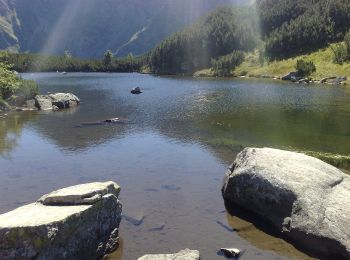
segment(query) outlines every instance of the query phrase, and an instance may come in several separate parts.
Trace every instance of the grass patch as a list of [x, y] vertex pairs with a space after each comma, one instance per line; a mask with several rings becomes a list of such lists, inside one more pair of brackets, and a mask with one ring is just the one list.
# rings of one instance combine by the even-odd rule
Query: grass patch
[[[281, 77], [287, 74], [292, 71], [296, 71], [295, 66], [298, 60], [312, 61], [315, 64], [317, 71], [310, 76], [314, 79], [319, 80], [326, 77], [333, 76], [350, 76], [350, 63], [343, 63], [342, 65], [333, 63], [334, 58], [334, 54], [332, 49], [335, 45], [328, 46], [329, 47], [307, 55], [303, 55], [288, 59], [277, 61], [269, 62], [265, 62], [262, 66], [259, 58], [259, 52], [257, 51], [247, 54], [243, 63], [234, 70], [234, 76], [244, 76], [257, 77], [266, 76], [277, 77]], [[350, 84], [350, 81], [346, 82]]]
[[310, 156], [317, 158], [321, 160], [338, 168], [343, 169], [350, 170], [350, 156], [341, 155], [335, 154], [318, 152], [308, 151], [304, 151], [303, 153]]

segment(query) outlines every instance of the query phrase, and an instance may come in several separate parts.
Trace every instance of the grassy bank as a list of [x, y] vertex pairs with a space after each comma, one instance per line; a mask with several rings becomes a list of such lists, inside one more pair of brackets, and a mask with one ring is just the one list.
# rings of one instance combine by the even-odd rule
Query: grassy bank
[[[314, 62], [317, 70], [310, 77], [316, 80], [319, 80], [326, 77], [335, 76], [346, 76], [350, 77], [350, 63], [345, 63], [341, 65], [333, 63], [334, 55], [332, 50], [332, 46], [306, 55], [297, 56], [293, 58], [278, 61], [266, 62], [261, 62], [258, 51], [253, 52], [246, 54], [243, 63], [232, 71], [232, 76], [242, 76], [262, 78], [266, 77], [271, 78], [278, 78], [283, 76], [295, 70], [296, 61], [301, 59]], [[215, 75], [212, 69], [205, 69], [195, 73], [194, 76], [201, 77], [211, 77]], [[350, 86], [350, 80], [345, 82]]]

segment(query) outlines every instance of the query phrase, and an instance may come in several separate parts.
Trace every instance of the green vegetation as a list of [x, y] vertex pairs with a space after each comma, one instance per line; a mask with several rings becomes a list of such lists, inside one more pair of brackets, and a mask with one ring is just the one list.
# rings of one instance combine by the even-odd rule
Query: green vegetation
[[257, 0], [252, 6], [228, 7], [218, 9], [201, 18], [191, 26], [168, 37], [146, 55], [141, 57], [135, 57], [131, 54], [124, 58], [118, 58], [114, 56], [112, 51], [106, 51], [99, 59], [78, 59], [66, 50], [62, 56], [49, 56], [34, 54], [5, 54], [0, 60], [14, 64], [14, 69], [20, 72], [30, 71], [103, 72], [131, 72], [138, 71], [162, 74], [187, 74], [201, 76], [229, 76], [233, 75], [266, 76], [273, 76], [280, 77], [294, 70], [298, 60], [304, 60], [299, 65], [301, 75], [319, 79], [324, 77], [349, 75], [350, 49], [350, 2], [346, 0]]
[[260, 19], [262, 27], [263, 36], [266, 43], [266, 52], [269, 57], [275, 59], [287, 58], [306, 53], [325, 47], [329, 44], [341, 40], [350, 27], [350, 2], [347, 0], [258, 0], [257, 2]]
[[232, 72], [234, 76], [262, 77], [281, 77], [287, 74], [292, 71], [295, 71], [295, 65], [297, 62], [297, 60], [312, 61], [317, 69], [316, 72], [312, 73], [311, 76], [314, 79], [320, 80], [320, 79], [331, 76], [341, 76], [350, 75], [350, 63], [336, 64], [332, 62], [334, 58], [334, 54], [333, 49], [335, 45], [333, 44], [328, 47], [311, 53], [309, 54], [297, 56], [292, 58], [274, 61], [266, 61], [262, 66], [259, 60], [259, 52], [257, 51], [251, 52], [246, 54], [243, 63], [239, 66], [235, 68]]
[[[167, 38], [150, 53], [148, 58], [150, 70], [155, 73], [184, 74], [191, 74], [195, 72], [195, 76], [221, 76], [240, 75], [261, 76], [268, 75], [280, 77], [294, 70], [297, 60], [305, 59], [305, 63], [300, 63], [302, 75], [322, 77], [349, 75], [348, 65], [350, 53], [350, 24], [350, 2], [346, 0], [257, 0], [253, 8], [237, 7], [218, 9], [200, 20], [192, 26]], [[235, 51], [241, 51], [246, 53], [241, 65], [230, 61], [229, 55]]]
[[310, 77], [311, 75], [312, 74], [316, 72], [316, 67], [313, 61], [297, 60], [297, 62], [295, 68], [297, 72], [297, 74], [301, 77]]
[[178, 33], [174, 34], [160, 44], [150, 53], [148, 59], [151, 72], [172, 74], [181, 73], [192, 73], [198, 70], [210, 67], [213, 59], [219, 61], [215, 65], [225, 62], [230, 58], [228, 57], [220, 59], [220, 57], [225, 56], [235, 51], [249, 51], [255, 48], [258, 44], [257, 23], [255, 13], [247, 8], [220, 8], [197, 22], [192, 26]]
[[334, 53], [334, 63], [338, 64], [342, 64], [345, 62], [350, 61], [350, 31], [345, 35], [344, 40], [345, 41], [334, 45], [332, 48], [332, 49]]
[[230, 54], [223, 56], [220, 57], [216, 60], [212, 60], [212, 65], [215, 75], [220, 76], [231, 76], [232, 74], [232, 67], [234, 70], [234, 68], [242, 63], [244, 59], [244, 53], [240, 51], [235, 51]]
[[107, 50], [104, 55], [103, 63], [105, 66], [110, 67], [112, 65], [113, 57], [114, 56], [112, 52], [109, 50]]
[[12, 96], [15, 92], [17, 92], [20, 87], [21, 82], [19, 78], [10, 70], [10, 66], [5, 63], [0, 63], [0, 98], [5, 100]]
[[334, 54], [334, 58], [333, 61], [335, 64], [339, 64], [341, 65], [348, 60], [348, 52], [346, 46], [342, 43], [338, 43], [331, 47], [332, 50]]
[[23, 102], [29, 99], [31, 99], [38, 94], [38, 88], [37, 84], [33, 81], [29, 81], [20, 79], [12, 70], [11, 72], [11, 66], [4, 62], [0, 62], [0, 109], [8, 109], [9, 107], [8, 103], [15, 105], [22, 105]]
[[302, 152], [308, 155], [319, 159], [334, 166], [338, 168], [349, 170], [350, 168], [350, 156], [341, 155], [337, 154], [327, 153], [318, 152], [308, 151], [304, 151]]
[[36, 72], [40, 71], [45, 72], [53, 72], [57, 71], [74, 72], [130, 72], [139, 71], [141, 66], [145, 63], [143, 57], [134, 58], [132, 55], [125, 58], [116, 59], [110, 51], [107, 51], [102, 60], [88, 59], [81, 59], [71, 56], [71, 54], [67, 52], [62, 56], [52, 56], [37, 54], [28, 54], [24, 53], [20, 54], [15, 53], [3, 52], [0, 56], [0, 62], [6, 62], [13, 65], [13, 69], [19, 72]]

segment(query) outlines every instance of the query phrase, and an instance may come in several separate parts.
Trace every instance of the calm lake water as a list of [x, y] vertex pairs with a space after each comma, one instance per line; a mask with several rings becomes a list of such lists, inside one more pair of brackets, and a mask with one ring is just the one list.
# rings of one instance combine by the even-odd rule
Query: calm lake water
[[[216, 252], [221, 247], [234, 247], [246, 250], [240, 259], [268, 259], [307, 258], [309, 257], [280, 239], [275, 238], [252, 225], [248, 219], [231, 216], [226, 213], [220, 190], [224, 173], [239, 151], [246, 146], [264, 146], [303, 151], [321, 152], [346, 156], [350, 155], [350, 89], [339, 87], [308, 86], [264, 81], [202, 79], [170, 77], [160, 77], [136, 74], [93, 74], [73, 73], [65, 76], [56, 73], [24, 74], [24, 78], [37, 80], [42, 93], [53, 92], [73, 92], [83, 101], [77, 109], [60, 112], [19, 112], [0, 119], [0, 214], [34, 201], [44, 194], [63, 187], [88, 182], [113, 180], [122, 186], [121, 199], [125, 217], [121, 222], [120, 234], [122, 239], [120, 249], [108, 259], [135, 259], [147, 253], [158, 253], [175, 252], [186, 247], [200, 250], [202, 259], [223, 259]], [[123, 124], [93, 124], [100, 121], [116, 117], [123, 118]], [[130, 88], [140, 86], [145, 92], [141, 95], [130, 95]]]

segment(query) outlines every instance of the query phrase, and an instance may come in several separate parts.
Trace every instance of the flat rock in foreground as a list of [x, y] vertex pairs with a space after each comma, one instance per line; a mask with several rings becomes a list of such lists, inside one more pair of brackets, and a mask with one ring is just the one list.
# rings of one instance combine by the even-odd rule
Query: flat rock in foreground
[[254, 148], [247, 148], [238, 155], [232, 167], [226, 175], [222, 192], [226, 201], [231, 202], [257, 214], [271, 224], [298, 245], [318, 253], [339, 258], [350, 259], [350, 177], [336, 168], [317, 159], [303, 154], [267, 148], [260, 149]]
[[93, 183], [75, 186], [69, 188], [63, 189], [43, 197], [37, 202], [19, 208], [0, 216], [0, 259], [4, 260], [9, 259], [98, 259], [115, 250], [118, 246], [118, 230], [121, 217], [122, 207], [120, 202], [117, 197], [120, 189], [118, 185], [112, 182], [104, 183]]
[[160, 254], [150, 255], [146, 255], [142, 257], [138, 258], [138, 260], [182, 260], [199, 260], [200, 258], [199, 251], [195, 250], [186, 249], [174, 254]]

